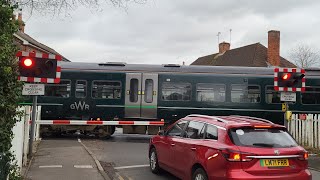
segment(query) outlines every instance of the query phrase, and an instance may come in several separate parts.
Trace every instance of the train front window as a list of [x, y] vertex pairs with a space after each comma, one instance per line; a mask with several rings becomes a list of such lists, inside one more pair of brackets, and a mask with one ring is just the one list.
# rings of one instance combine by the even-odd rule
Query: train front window
[[320, 104], [320, 87], [306, 87], [306, 91], [302, 93], [301, 92], [302, 98], [302, 104]]
[[260, 87], [256, 85], [248, 85], [248, 86], [240, 84], [241, 85], [232, 85], [231, 88], [231, 100], [232, 102], [241, 103], [259, 103], [261, 98], [260, 97]]
[[77, 81], [76, 82], [76, 92], [75, 94], [76, 98], [85, 98], [87, 94], [87, 81], [83, 80], [79, 80]]
[[92, 88], [92, 96], [93, 98], [102, 99], [120, 99], [121, 95], [121, 82], [117, 81], [93, 81]]
[[69, 80], [60, 80], [60, 83], [58, 84], [45, 84], [45, 92], [44, 96], [53, 97], [59, 97], [66, 98], [70, 97], [71, 85], [71, 81]]
[[280, 96], [281, 98], [280, 93], [280, 92], [274, 90], [274, 86], [266, 86], [266, 103], [271, 104], [277, 104], [281, 103]]
[[225, 100], [225, 92], [226, 90], [225, 85], [221, 84], [220, 84], [201, 83], [197, 84], [197, 101], [203, 101], [220, 102], [224, 102]]
[[169, 82], [166, 82], [162, 84], [162, 100], [173, 101], [187, 101], [191, 100], [191, 84], [189, 83], [170, 82]]

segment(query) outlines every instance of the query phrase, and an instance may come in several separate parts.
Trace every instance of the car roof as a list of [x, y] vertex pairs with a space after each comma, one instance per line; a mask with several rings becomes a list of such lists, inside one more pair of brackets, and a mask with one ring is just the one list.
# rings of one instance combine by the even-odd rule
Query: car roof
[[272, 122], [268, 120], [261, 118], [246, 116], [231, 115], [229, 116], [212, 116], [195, 114], [191, 114], [184, 118], [187, 120], [196, 121], [202, 121], [206, 123], [215, 125], [226, 128], [227, 129], [241, 127], [246, 127], [267, 128], [284, 128], [286, 127], [278, 124], [275, 124]]

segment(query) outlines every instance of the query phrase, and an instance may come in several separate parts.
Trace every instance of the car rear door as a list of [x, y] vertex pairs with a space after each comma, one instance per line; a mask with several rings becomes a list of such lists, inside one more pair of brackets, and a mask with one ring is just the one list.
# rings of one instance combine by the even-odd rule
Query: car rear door
[[305, 153], [304, 149], [297, 145], [293, 138], [283, 129], [261, 128], [239, 128], [235, 129], [232, 129], [230, 134], [233, 141], [238, 147], [240, 151], [242, 160], [241, 165], [243, 170], [253, 175], [288, 175], [291, 173], [297, 173], [307, 168], [307, 161], [304, 157]]

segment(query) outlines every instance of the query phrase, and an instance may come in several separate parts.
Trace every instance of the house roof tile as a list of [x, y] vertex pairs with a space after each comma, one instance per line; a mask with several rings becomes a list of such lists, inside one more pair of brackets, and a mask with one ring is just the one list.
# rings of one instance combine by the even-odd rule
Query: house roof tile
[[[190, 65], [200, 65], [223, 66], [234, 66], [257, 67], [266, 67], [268, 66], [267, 59], [267, 48], [261, 44], [259, 43], [249, 45], [229, 50], [225, 52], [220, 54], [218, 53], [205, 56], [199, 58]], [[296, 67], [295, 65], [284, 58], [280, 56], [280, 67], [288, 67], [292, 68]]]

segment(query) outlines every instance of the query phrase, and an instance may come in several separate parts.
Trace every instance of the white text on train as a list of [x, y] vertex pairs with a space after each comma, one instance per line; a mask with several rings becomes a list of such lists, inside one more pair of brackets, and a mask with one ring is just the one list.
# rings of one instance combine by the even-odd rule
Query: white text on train
[[84, 102], [80, 101], [77, 103], [78, 102], [73, 102], [75, 103], [70, 105], [70, 109], [72, 109], [75, 110], [73, 109], [79, 110], [79, 109], [83, 111], [84, 110], [89, 110], [89, 105], [87, 104], [83, 101]]

